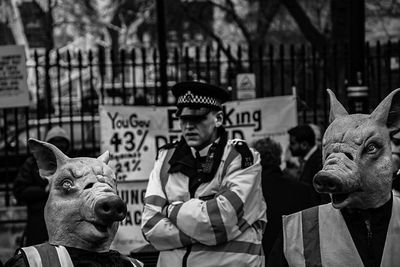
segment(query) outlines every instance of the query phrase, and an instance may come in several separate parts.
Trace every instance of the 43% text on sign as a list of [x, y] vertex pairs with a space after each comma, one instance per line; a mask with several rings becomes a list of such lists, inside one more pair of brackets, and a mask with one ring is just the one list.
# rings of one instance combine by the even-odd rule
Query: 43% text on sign
[[115, 132], [110, 139], [110, 143], [114, 151], [115, 157], [117, 159], [118, 163], [115, 165], [117, 174], [124, 172], [131, 172], [140, 171], [140, 162], [141, 152], [144, 152], [148, 150], [148, 148], [145, 144], [146, 137], [148, 134], [148, 130], [137, 129], [139, 130], [133, 131], [129, 130], [122, 133], [118, 132]]

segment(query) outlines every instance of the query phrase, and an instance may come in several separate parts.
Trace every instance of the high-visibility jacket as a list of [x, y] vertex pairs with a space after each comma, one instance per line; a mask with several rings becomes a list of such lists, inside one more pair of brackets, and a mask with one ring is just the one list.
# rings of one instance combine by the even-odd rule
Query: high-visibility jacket
[[[60, 246], [52, 245], [48, 243], [44, 243], [38, 245], [20, 248], [20, 253], [24, 254], [24, 258], [27, 260], [30, 267], [72, 267], [74, 266], [70, 256], [67, 250], [64, 246]], [[142, 267], [143, 265], [142, 263], [132, 258], [126, 257], [132, 264], [133, 267]]]
[[[353, 241], [340, 210], [336, 209], [330, 204], [326, 204], [283, 217], [284, 254], [289, 266], [327, 266], [331, 267], [352, 266], [364, 266], [361, 258]], [[400, 198], [393, 197], [392, 215], [389, 224], [380, 267], [388, 267], [399, 266], [400, 262]]]
[[[242, 156], [235, 148], [236, 142], [230, 139], [225, 146], [221, 161], [214, 177], [211, 181], [201, 184], [196, 190], [193, 198], [190, 197], [189, 188], [189, 178], [181, 173], [168, 173], [169, 167], [167, 163], [173, 154], [174, 149], [161, 150], [149, 179], [145, 199], [144, 210], [142, 216], [142, 230], [145, 237], [155, 248], [161, 251], [157, 266], [264, 266], [265, 259], [262, 247], [262, 237], [266, 222], [266, 205], [262, 195], [261, 182], [261, 168], [259, 154], [250, 148], [254, 160], [251, 166], [242, 168]], [[169, 212], [166, 216], [162, 211], [166, 204], [172, 204], [168, 207]]]

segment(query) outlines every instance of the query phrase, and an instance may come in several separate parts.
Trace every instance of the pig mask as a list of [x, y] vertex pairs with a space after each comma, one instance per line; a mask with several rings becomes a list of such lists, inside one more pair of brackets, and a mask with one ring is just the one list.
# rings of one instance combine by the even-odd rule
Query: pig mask
[[332, 91], [328, 89], [331, 107], [330, 114], [330, 124], [325, 133], [322, 141], [323, 153], [323, 169], [315, 175], [313, 181], [315, 189], [320, 193], [330, 193], [333, 207], [338, 209], [345, 208], [367, 209], [380, 207], [390, 199], [392, 183], [392, 166], [391, 147], [389, 133], [390, 127], [399, 122], [398, 112], [390, 112], [392, 106], [400, 105], [399, 97], [394, 97], [400, 89], [393, 90], [378, 106], [370, 115], [364, 114], [349, 114], [338, 101]]
[[98, 252], [108, 251], [117, 231], [119, 224], [126, 216], [126, 205], [116, 193], [116, 179], [113, 170], [107, 165], [110, 153], [106, 152], [98, 158], [81, 157], [77, 158], [69, 158], [53, 145], [30, 138], [28, 144], [38, 164], [40, 175], [44, 178], [48, 179], [50, 188], [48, 200], [45, 207], [44, 215], [49, 236], [49, 244], [60, 245]]

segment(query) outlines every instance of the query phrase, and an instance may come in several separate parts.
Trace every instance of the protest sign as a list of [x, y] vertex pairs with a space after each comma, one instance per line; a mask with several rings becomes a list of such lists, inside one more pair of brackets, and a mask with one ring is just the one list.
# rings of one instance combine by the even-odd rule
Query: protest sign
[[[101, 141], [102, 152], [108, 150], [111, 155], [111, 165], [116, 171], [118, 180], [125, 181], [134, 181], [147, 180], [154, 163], [158, 150], [161, 146], [179, 139], [180, 135], [179, 121], [174, 115], [176, 107], [122, 106], [114, 106], [102, 105], [100, 109]], [[229, 139], [239, 138], [245, 140], [250, 144], [257, 139], [269, 136], [280, 142], [285, 150], [288, 142], [287, 130], [297, 124], [296, 102], [294, 96], [281, 96], [275, 97], [241, 101], [235, 101], [226, 103], [223, 108], [224, 116], [224, 123]]]
[[0, 108], [4, 108], [25, 106], [29, 106], [29, 95], [27, 81], [26, 60], [25, 55], [25, 51], [23, 46], [11, 45], [6, 46], [0, 46]]
[[154, 163], [159, 148], [167, 143], [178, 139], [180, 133], [178, 121], [173, 115], [175, 111], [174, 107], [147, 107], [110, 106], [100, 106], [101, 146], [101, 151], [110, 151], [110, 164], [116, 172], [118, 180], [126, 181], [141, 180], [147, 180]]
[[147, 181], [135, 182], [119, 182], [117, 190], [118, 194], [127, 205], [127, 215], [125, 219], [121, 222], [117, 233], [111, 246], [111, 248], [116, 250], [123, 254], [127, 255], [136, 249], [145, 247], [148, 243], [143, 237], [140, 226], [145, 194], [147, 185]]

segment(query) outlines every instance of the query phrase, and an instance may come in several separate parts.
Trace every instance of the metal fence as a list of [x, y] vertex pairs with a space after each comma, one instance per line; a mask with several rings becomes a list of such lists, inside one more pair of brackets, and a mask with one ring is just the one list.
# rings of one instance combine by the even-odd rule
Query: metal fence
[[[40, 55], [35, 52], [32, 60], [27, 64], [32, 103], [30, 107], [5, 109], [0, 110], [0, 187], [1, 199], [0, 206], [8, 206], [13, 204], [11, 188], [17, 170], [29, 152], [26, 144], [29, 137], [44, 139], [46, 131], [52, 126], [57, 125], [63, 126], [71, 136], [74, 155], [94, 156], [99, 154], [100, 138], [98, 110], [98, 104], [127, 105], [170, 105], [174, 103], [173, 97], [167, 88], [161, 88], [159, 68], [159, 57], [156, 50], [145, 49], [126, 51], [122, 50], [117, 53], [99, 49], [95, 51], [53, 51]], [[271, 45], [255, 49], [246, 47], [199, 47], [169, 50], [167, 64], [167, 80], [168, 87], [179, 81], [196, 79], [205, 81], [230, 89], [233, 99], [237, 99], [237, 73], [255, 73], [256, 97], [262, 97], [292, 94], [295, 88], [298, 98], [299, 123], [315, 123], [323, 127], [327, 126], [328, 114], [326, 88], [331, 88], [345, 106], [348, 101], [346, 88], [349, 75], [349, 54], [346, 44], [333, 44], [329, 47], [317, 48], [305, 45], [281, 45], [277, 46]], [[365, 45], [365, 79], [364, 84], [368, 86], [369, 98], [368, 104], [372, 109], [390, 91], [400, 86], [400, 42], [377, 43]]]

